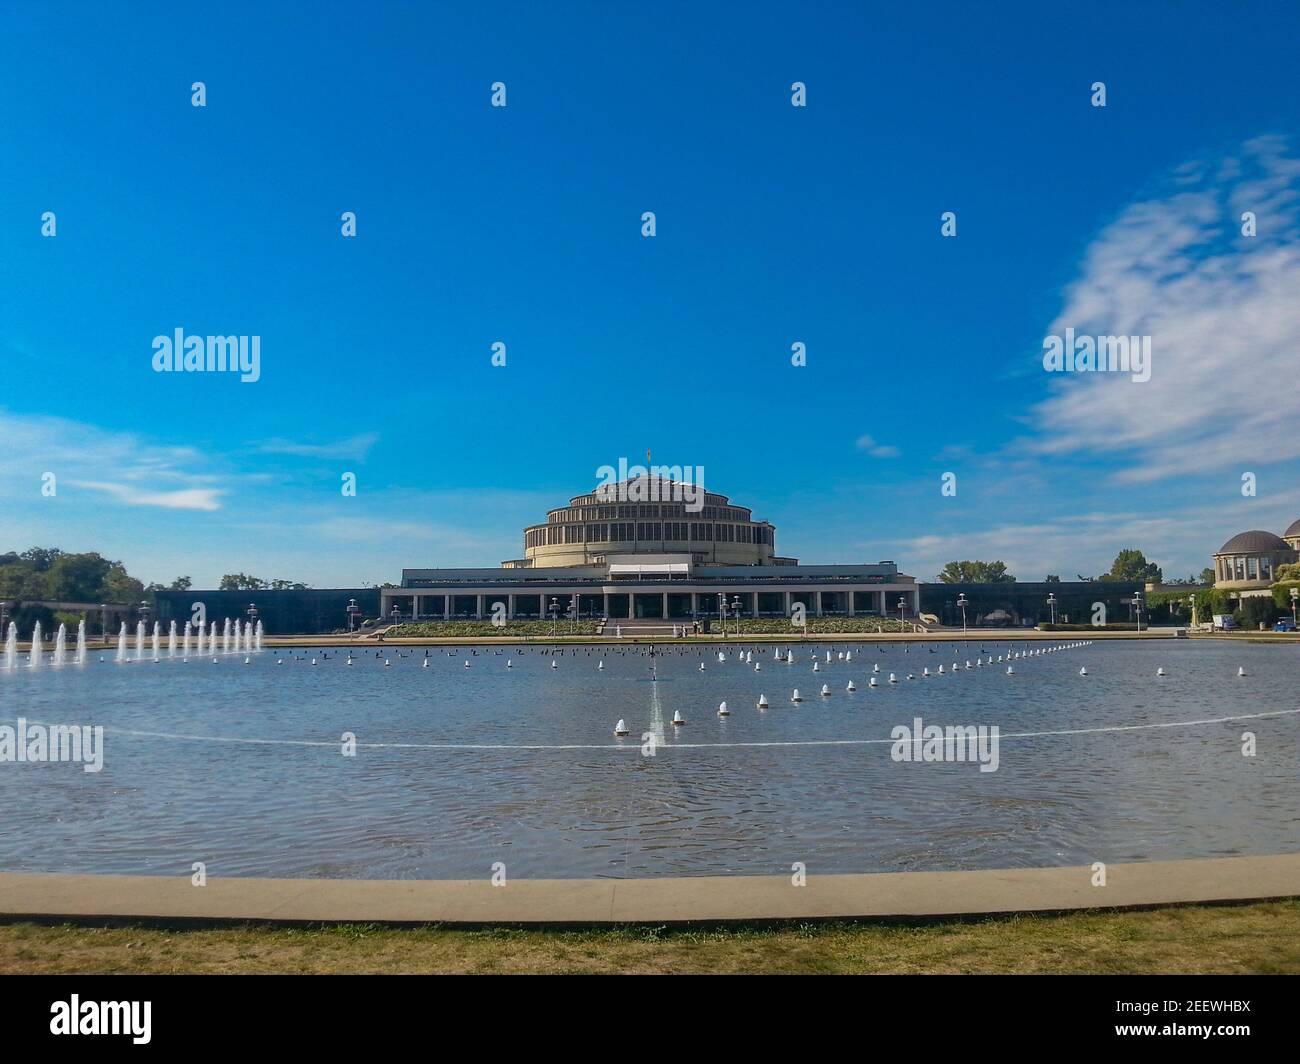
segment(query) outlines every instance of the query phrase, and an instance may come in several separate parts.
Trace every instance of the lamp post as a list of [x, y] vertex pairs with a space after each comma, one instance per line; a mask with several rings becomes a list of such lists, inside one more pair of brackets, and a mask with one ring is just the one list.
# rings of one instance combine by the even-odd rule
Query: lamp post
[[147, 600], [142, 600], [139, 606], [138, 611], [140, 615], [140, 620], [147, 625], [151, 608]]
[[962, 616], [963, 640], [966, 641], [967, 637], [967, 615], [966, 610], [968, 601], [964, 593], [959, 593], [957, 600], [957, 604], [960, 608]]
[[400, 620], [400, 611], [395, 602], [390, 614], [390, 619], [393, 624], [397, 624]]
[[107, 605], [102, 603], [98, 606], [101, 612], [101, 625], [102, 639], [106, 642], [108, 638], [107, 629]]
[[1136, 630], [1140, 635], [1141, 629], [1141, 615], [1143, 604], [1141, 593], [1134, 593], [1133, 599], [1133, 603], [1136, 622]]
[[12, 604], [10, 601], [0, 601], [0, 631], [7, 631], [8, 611]]
[[1291, 602], [1293, 614], [1293, 626], [1297, 625], [1297, 603], [1300, 598], [1300, 590], [1293, 586], [1290, 590], [1289, 595]]
[[249, 619], [249, 623], [251, 627], [255, 627], [258, 619], [258, 609], [254, 603], [250, 603], [246, 611], [246, 614]]
[[897, 603], [900, 613], [900, 631], [905, 623], [906, 599], [902, 596], [900, 596]]
[[732, 599], [732, 609], [736, 624], [736, 633], [738, 640], [740, 635], [740, 621], [742, 604], [737, 594]]
[[1191, 615], [1191, 624], [1194, 629], [1198, 627], [1197, 611], [1197, 607], [1195, 595], [1190, 595], [1188, 599]]
[[360, 608], [358, 607], [354, 598], [349, 600], [346, 610], [348, 621], [348, 631], [350, 636], [354, 633], [356, 615], [360, 612]]
[[556, 634], [559, 608], [557, 598], [551, 597], [549, 607], [549, 612], [551, 620], [551, 631], [550, 633], [553, 638]]
[[1051, 622], [1054, 627], [1056, 623], [1056, 609], [1057, 601], [1054, 593], [1049, 593], [1047, 600], [1050, 610]]

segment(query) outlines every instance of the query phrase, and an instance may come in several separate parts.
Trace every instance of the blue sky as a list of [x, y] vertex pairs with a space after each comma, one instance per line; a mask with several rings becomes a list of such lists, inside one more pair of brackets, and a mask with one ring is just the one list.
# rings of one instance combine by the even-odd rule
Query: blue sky
[[[1088, 4], [1072, 15], [1028, 6], [810, 4], [676, 4], [316, 5], [309, 17], [276, 3], [211, 8], [4, 3], [0, 59], [0, 550], [46, 545], [101, 550], [147, 581], [190, 574], [200, 587], [233, 570], [336, 586], [396, 580], [403, 566], [490, 565], [522, 553], [520, 527], [596, 483], [595, 469], [623, 458], [705, 467], [705, 482], [778, 525], [777, 549], [810, 562], [892, 560], [926, 580], [951, 558], [1002, 558], [1022, 579], [1103, 571], [1119, 548], [1140, 547], [1173, 577], [1199, 571], [1224, 538], [1246, 527], [1280, 531], [1299, 516], [1300, 92], [1293, 51], [1300, 25], [1294, 4]], [[1152, 336], [1152, 380], [1044, 373], [1042, 338], [1065, 329]], [[152, 338], [174, 331], [261, 336], [261, 380], [152, 371]], [[341, 212], [357, 212], [357, 237], [340, 236]], [[1239, 235], [1241, 211], [1257, 213], [1258, 235]], [[507, 107], [490, 107], [492, 82], [507, 84]], [[940, 236], [942, 212], [957, 213], [957, 237]], [[807, 107], [791, 107], [792, 82], [807, 84]], [[191, 107], [192, 82], [205, 82], [207, 107]], [[790, 365], [793, 342], [807, 344], [808, 366]], [[657, 235], [641, 236], [642, 212], [656, 212]], [[1107, 106], [1091, 106], [1093, 82], [1106, 82]], [[495, 341], [507, 344], [507, 366], [489, 364]], [[956, 497], [940, 494], [942, 473], [957, 474]], [[1258, 495], [1241, 497], [1245, 471], [1257, 474]], [[41, 236], [44, 211], [56, 213], [57, 236]], [[57, 495], [41, 495], [42, 473], [56, 473]], [[357, 496], [339, 493], [347, 471], [357, 473]]]

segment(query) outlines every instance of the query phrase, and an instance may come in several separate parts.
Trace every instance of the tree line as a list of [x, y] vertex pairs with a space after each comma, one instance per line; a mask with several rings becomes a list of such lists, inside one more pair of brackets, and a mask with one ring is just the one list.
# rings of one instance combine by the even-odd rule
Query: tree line
[[[1124, 549], [1119, 551], [1109, 571], [1096, 576], [1077, 575], [1077, 579], [1084, 582], [1103, 581], [1157, 583], [1164, 583], [1162, 568], [1157, 564], [1147, 560], [1143, 552], [1137, 549]], [[940, 583], [993, 583], [1016, 582], [1016, 578], [1002, 561], [967, 561], [950, 561], [935, 578]], [[1199, 575], [1189, 575], [1185, 580], [1173, 579], [1167, 582], [1173, 584], [1200, 585], [1213, 584], [1215, 576], [1213, 568], [1206, 567]], [[1046, 583], [1060, 583], [1061, 576], [1049, 574], [1045, 578]]]
[[[155, 592], [166, 590], [189, 591], [194, 584], [188, 575], [178, 577], [169, 584], [146, 583], [130, 575], [122, 562], [106, 558], [97, 552], [68, 552], [52, 547], [33, 547], [25, 551], [0, 554], [0, 600], [12, 603], [6, 612], [23, 628], [38, 620], [47, 625], [53, 621], [76, 619], [71, 615], [57, 615], [49, 609], [25, 604], [41, 601], [124, 604], [153, 603]], [[304, 583], [282, 579], [266, 580], [238, 572], [222, 576], [219, 590], [279, 590], [308, 588]]]

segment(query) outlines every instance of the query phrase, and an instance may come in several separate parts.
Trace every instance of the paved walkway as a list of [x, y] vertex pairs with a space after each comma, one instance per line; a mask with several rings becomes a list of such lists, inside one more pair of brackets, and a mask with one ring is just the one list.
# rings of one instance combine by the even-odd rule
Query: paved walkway
[[516, 880], [496, 888], [487, 881], [210, 878], [206, 887], [193, 887], [187, 875], [172, 877], [79, 876], [0, 873], [0, 918], [140, 918], [293, 922], [494, 923], [564, 923], [742, 921], [766, 919], [924, 917], [1162, 905], [1175, 903], [1239, 901], [1300, 895], [1299, 854], [1109, 865], [1106, 887], [1094, 887], [1089, 867], [809, 876], [804, 887], [795, 887], [785, 875], [609, 880]]

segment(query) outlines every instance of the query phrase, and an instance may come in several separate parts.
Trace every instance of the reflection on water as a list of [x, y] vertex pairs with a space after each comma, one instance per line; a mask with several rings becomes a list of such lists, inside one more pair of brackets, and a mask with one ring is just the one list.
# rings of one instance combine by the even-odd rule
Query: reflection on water
[[[1010, 733], [1147, 724], [1296, 709], [1300, 648], [1216, 642], [1103, 643], [1017, 661], [1014, 677], [997, 666], [908, 681], [903, 676], [1008, 647], [986, 641], [929, 654], [924, 647], [857, 647], [852, 662], [822, 660], [815, 675], [806, 649], [791, 666], [771, 662], [771, 649], [753, 651], [765, 668], [716, 660], [716, 647], [672, 648], [652, 661], [640, 647], [431, 651], [428, 669], [421, 649], [360, 651], [349, 668], [338, 650], [278, 651], [220, 661], [101, 663], [94, 652], [86, 667], [0, 673], [0, 718], [105, 725], [105, 768], [95, 776], [67, 764], [0, 764], [0, 867], [4, 870], [188, 875], [193, 861], [205, 861], [211, 875], [477, 879], [502, 860], [511, 878], [787, 873], [796, 860], [815, 873], [1037, 866], [1281, 852], [1300, 848], [1300, 715], [1174, 728], [1015, 738]], [[974, 764], [896, 764], [887, 745], [781, 745], [819, 740], [880, 739], [918, 715], [928, 723], [999, 725], [1003, 734], [998, 772], [982, 774]], [[363, 744], [352, 759], [336, 747], [220, 742], [222, 737], [335, 743], [348, 730]], [[642, 733], [656, 733], [658, 756], [640, 756]], [[1257, 735], [1257, 757], [1241, 756], [1242, 732]], [[204, 736], [202, 741], [132, 735], [128, 731]], [[495, 749], [426, 749], [439, 744], [492, 745]], [[611, 735], [619, 717], [630, 725], [626, 741]], [[874, 663], [881, 664], [880, 688], [866, 687]], [[677, 710], [688, 719], [681, 729], [666, 724]], [[808, 701], [789, 703], [795, 685]], [[724, 698], [732, 716], [715, 715]]]

